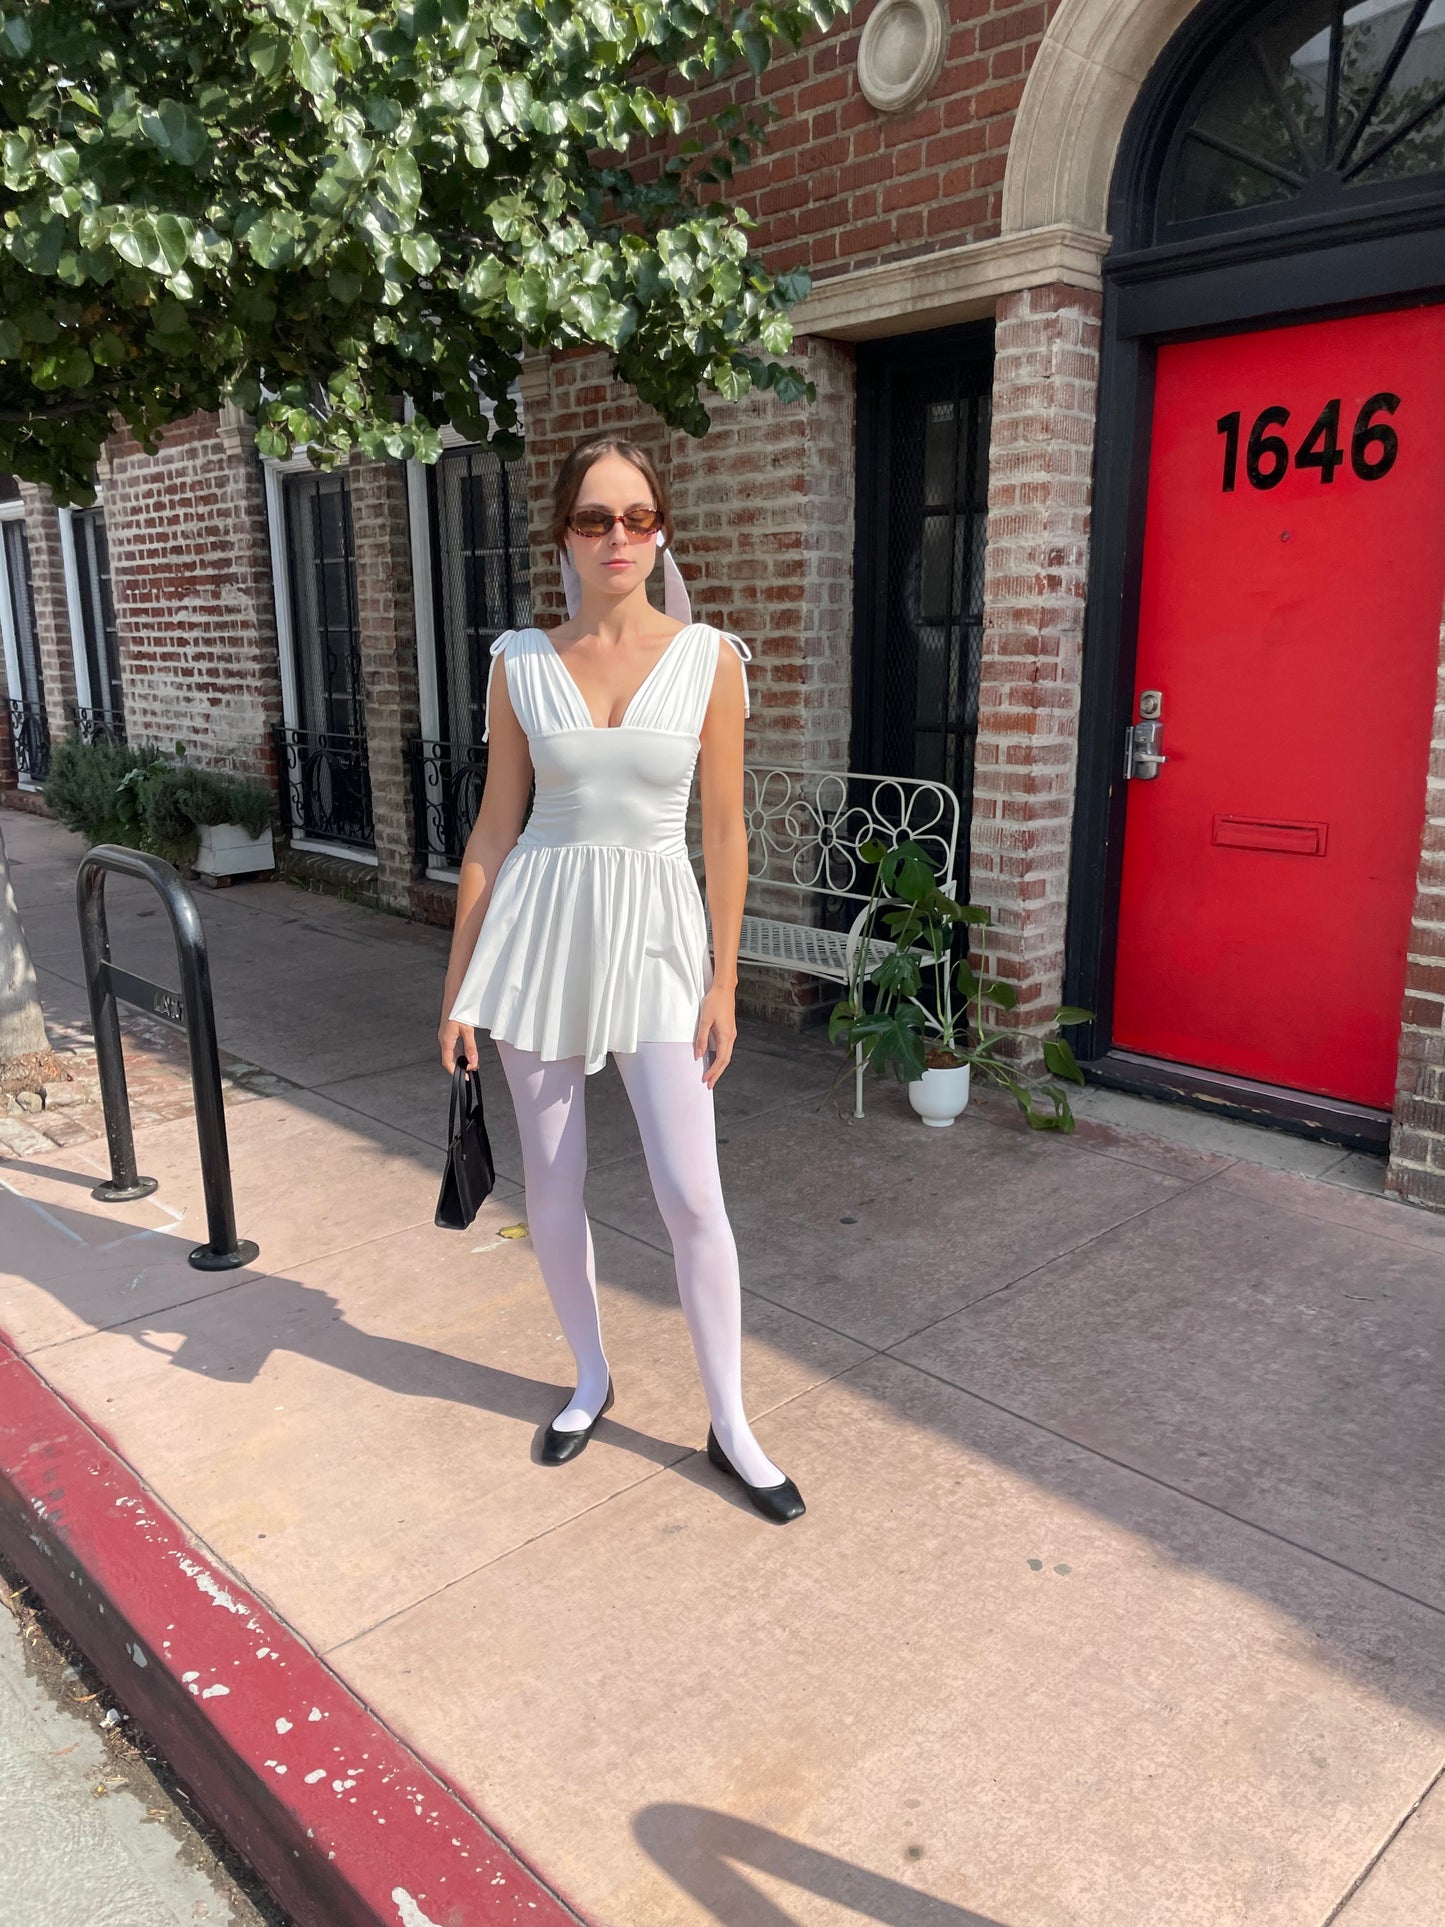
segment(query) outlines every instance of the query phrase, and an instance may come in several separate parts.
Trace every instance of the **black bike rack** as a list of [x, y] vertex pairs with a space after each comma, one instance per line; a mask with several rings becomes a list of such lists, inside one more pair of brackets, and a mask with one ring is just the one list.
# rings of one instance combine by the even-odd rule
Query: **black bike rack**
[[[93, 1027], [112, 1175], [90, 1194], [102, 1202], [130, 1201], [154, 1193], [158, 1180], [138, 1176], [116, 1000], [120, 1000], [185, 1033], [191, 1070], [209, 1241], [189, 1252], [189, 1264], [201, 1270], [227, 1270], [251, 1263], [258, 1256], [258, 1244], [236, 1237], [228, 1146], [206, 941], [194, 899], [175, 868], [159, 857], [116, 845], [98, 845], [82, 857], [77, 876], [77, 901], [86, 984]], [[170, 915], [182, 989], [173, 991], [122, 969], [111, 961], [104, 889], [110, 871], [150, 883]]]

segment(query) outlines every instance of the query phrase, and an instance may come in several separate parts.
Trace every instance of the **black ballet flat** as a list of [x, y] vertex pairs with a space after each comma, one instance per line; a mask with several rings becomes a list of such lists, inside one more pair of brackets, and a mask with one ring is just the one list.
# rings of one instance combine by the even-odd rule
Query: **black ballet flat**
[[784, 1478], [780, 1484], [762, 1487], [749, 1484], [728, 1459], [710, 1426], [707, 1441], [707, 1456], [715, 1467], [738, 1481], [747, 1493], [752, 1504], [765, 1517], [776, 1523], [785, 1523], [803, 1514], [806, 1508], [798, 1488], [790, 1478]]
[[611, 1407], [614, 1401], [613, 1385], [609, 1375], [607, 1394], [599, 1411], [590, 1425], [584, 1428], [559, 1430], [553, 1423], [547, 1426], [540, 1453], [540, 1463], [559, 1466], [574, 1458], [585, 1448], [598, 1421]]

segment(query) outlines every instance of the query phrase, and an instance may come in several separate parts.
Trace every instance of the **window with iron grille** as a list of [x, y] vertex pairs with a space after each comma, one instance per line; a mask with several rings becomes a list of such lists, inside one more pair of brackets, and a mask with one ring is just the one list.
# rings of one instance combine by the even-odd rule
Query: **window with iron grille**
[[855, 769], [943, 782], [958, 796], [962, 810], [961, 865], [966, 852], [978, 721], [993, 345], [991, 323], [863, 345], [859, 357], [854, 737], [849, 759]]
[[92, 724], [118, 730], [124, 710], [109, 555], [103, 512], [97, 507], [72, 511], [71, 522], [73, 534], [83, 651], [88, 675]]
[[10, 684], [8, 708], [17, 772], [22, 781], [36, 786], [44, 782], [49, 770], [50, 737], [42, 669], [39, 652], [28, 541], [23, 519], [12, 514], [0, 521], [0, 551], [3, 555], [7, 671]]
[[23, 520], [7, 518], [0, 526], [0, 538], [4, 545], [10, 614], [14, 633], [20, 687], [11, 694], [27, 702], [39, 704], [44, 700], [43, 676], [39, 656], [28, 540]]
[[345, 474], [287, 474], [283, 482], [285, 504], [293, 639], [300, 727], [307, 732], [362, 737], [366, 728], [356, 603], [355, 558], [349, 484]]
[[429, 869], [456, 869], [475, 821], [485, 777], [487, 750], [481, 742], [491, 645], [504, 630], [526, 625], [531, 619], [530, 574], [525, 466], [521, 458], [505, 461], [485, 447], [466, 445], [448, 449], [425, 477], [430, 545], [435, 736], [418, 738], [407, 747], [412, 766], [415, 825], [419, 851]]
[[489, 449], [469, 446], [448, 450], [429, 473], [433, 558], [439, 735], [456, 749], [480, 743], [490, 646], [498, 634], [530, 621], [530, 579], [525, 472], [522, 460], [504, 461]]
[[283, 801], [291, 833], [369, 851], [374, 843], [356, 583], [355, 550], [349, 483], [346, 473], [295, 472], [279, 477], [284, 518], [291, 660], [295, 693], [295, 724], [279, 729]]

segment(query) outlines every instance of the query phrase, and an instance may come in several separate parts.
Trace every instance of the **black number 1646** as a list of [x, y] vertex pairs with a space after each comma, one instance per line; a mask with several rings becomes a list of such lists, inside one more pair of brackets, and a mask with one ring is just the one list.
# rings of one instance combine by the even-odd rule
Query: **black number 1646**
[[[1257, 489], [1271, 489], [1282, 480], [1292, 463], [1296, 469], [1317, 468], [1321, 484], [1332, 483], [1336, 470], [1346, 459], [1339, 442], [1341, 400], [1329, 400], [1293, 456], [1283, 436], [1273, 431], [1284, 427], [1290, 419], [1290, 409], [1280, 406], [1266, 407], [1255, 419], [1245, 448], [1245, 472], [1250, 485]], [[1400, 396], [1383, 390], [1364, 401], [1355, 419], [1348, 456], [1355, 474], [1367, 482], [1382, 478], [1392, 468], [1398, 453], [1398, 435], [1388, 422], [1376, 421], [1377, 414], [1393, 414], [1400, 404]], [[1225, 437], [1222, 492], [1232, 492], [1236, 487], [1241, 421], [1241, 411], [1233, 411], [1219, 419], [1216, 430]]]

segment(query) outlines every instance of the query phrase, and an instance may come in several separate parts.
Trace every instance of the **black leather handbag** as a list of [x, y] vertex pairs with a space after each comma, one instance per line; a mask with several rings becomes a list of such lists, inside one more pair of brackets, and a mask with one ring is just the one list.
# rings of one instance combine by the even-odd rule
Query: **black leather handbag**
[[454, 1067], [450, 1106], [447, 1157], [434, 1222], [439, 1227], [460, 1230], [468, 1228], [495, 1183], [495, 1168], [484, 1120], [480, 1069], [469, 1070], [460, 1059]]

